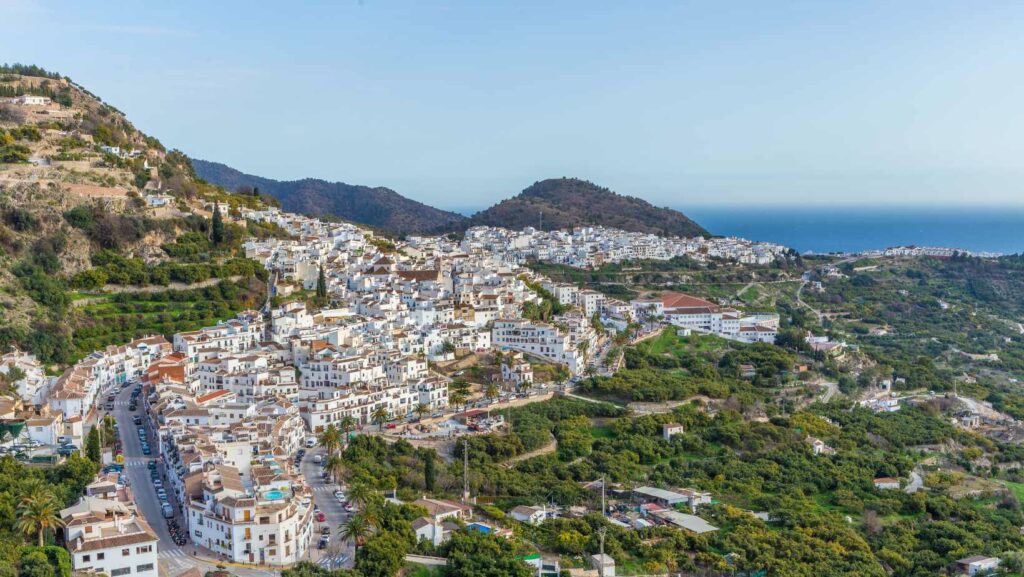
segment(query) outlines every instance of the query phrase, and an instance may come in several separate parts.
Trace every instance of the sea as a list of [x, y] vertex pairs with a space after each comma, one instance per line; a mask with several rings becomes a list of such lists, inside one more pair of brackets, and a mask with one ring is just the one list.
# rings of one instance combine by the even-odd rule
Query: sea
[[858, 252], [908, 245], [965, 249], [974, 253], [996, 253], [1009, 254], [1024, 253], [1024, 206], [1008, 207], [872, 207], [691, 206], [677, 208], [715, 235], [736, 236], [751, 240], [775, 242], [802, 252]]

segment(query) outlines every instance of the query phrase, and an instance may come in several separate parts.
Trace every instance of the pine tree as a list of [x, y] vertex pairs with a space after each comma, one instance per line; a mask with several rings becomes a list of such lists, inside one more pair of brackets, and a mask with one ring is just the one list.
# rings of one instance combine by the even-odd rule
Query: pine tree
[[211, 228], [211, 240], [215, 246], [223, 243], [224, 239], [224, 223], [219, 208], [219, 204], [215, 204], [215, 205], [212, 217]]
[[323, 267], [321, 264], [319, 271], [316, 289], [316, 298], [321, 305], [325, 304], [327, 300], [327, 291], [326, 280]]
[[434, 452], [427, 452], [424, 456], [424, 477], [425, 487], [428, 492], [433, 492], [435, 487], [435, 473]]
[[102, 456], [100, 439], [98, 427], [93, 427], [88, 434], [86, 442], [86, 454], [87, 458], [96, 463], [101, 463]]

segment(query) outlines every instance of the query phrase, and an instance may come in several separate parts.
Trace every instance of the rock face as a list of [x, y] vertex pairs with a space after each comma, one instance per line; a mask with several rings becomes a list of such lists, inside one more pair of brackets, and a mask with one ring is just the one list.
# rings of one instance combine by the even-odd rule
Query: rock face
[[584, 180], [573, 178], [546, 179], [535, 183], [513, 198], [508, 199], [474, 215], [469, 225], [485, 225], [519, 229], [529, 226], [542, 226], [544, 230], [572, 228], [576, 226], [599, 225], [637, 232], [653, 233], [665, 236], [689, 237], [708, 234], [706, 230], [682, 213], [673, 209], [656, 207], [639, 198], [622, 195]]
[[318, 216], [331, 216], [355, 223], [365, 225], [398, 235], [410, 233], [428, 233], [461, 228], [467, 219], [463, 215], [435, 208], [403, 196], [386, 187], [371, 187], [313, 179], [281, 181], [246, 174], [220, 163], [193, 159], [193, 166], [199, 177], [230, 190], [258, 187], [260, 192], [271, 195], [279, 200], [284, 210]]

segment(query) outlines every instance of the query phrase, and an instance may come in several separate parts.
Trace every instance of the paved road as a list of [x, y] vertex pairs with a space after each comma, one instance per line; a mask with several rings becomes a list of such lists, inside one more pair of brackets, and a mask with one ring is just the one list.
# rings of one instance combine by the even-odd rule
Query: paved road
[[821, 323], [823, 315], [820, 311], [811, 306], [802, 300], [802, 292], [804, 288], [808, 282], [804, 281], [799, 286], [795, 295], [797, 303], [802, 306], [810, 310], [816, 317], [818, 322]]
[[904, 493], [912, 494], [916, 492], [924, 487], [923, 479], [916, 469], [911, 471], [910, 476], [910, 482], [904, 489]]
[[[151, 458], [143, 455], [136, 425], [131, 421], [134, 414], [145, 417], [141, 400], [137, 411], [133, 413], [128, 410], [131, 387], [117, 394], [113, 414], [118, 426], [124, 450], [125, 470], [135, 498], [138, 510], [157, 534], [160, 540], [158, 546], [159, 572], [161, 576], [167, 575], [172, 577], [194, 567], [204, 573], [216, 569], [216, 564], [196, 558], [192, 546], [178, 547], [171, 539], [166, 522], [163, 517], [160, 503], [152, 483], [147, 463]], [[238, 577], [271, 577], [279, 574], [273, 571], [235, 567], [231, 567], [231, 572]], [[151, 449], [156, 453], [156, 440], [147, 418], [142, 418]], [[184, 527], [184, 521], [177, 509], [177, 504], [172, 493], [168, 488], [169, 499], [176, 510], [176, 516], [179, 526]], [[159, 469], [163, 475], [163, 465], [159, 464]]]
[[[324, 457], [324, 450], [320, 447], [308, 450], [301, 466], [301, 471], [312, 490], [314, 503], [326, 516], [326, 521], [318, 524], [314, 531], [314, 542], [310, 548], [312, 559], [320, 565], [334, 569], [353, 566], [353, 548], [350, 542], [342, 543], [337, 536], [341, 526], [347, 521], [348, 515], [341, 504], [334, 495], [334, 491], [338, 489], [338, 484], [323, 481], [321, 466], [313, 462], [315, 454]], [[326, 550], [320, 550], [316, 547], [322, 526], [330, 527], [332, 537]]]
[[825, 388], [825, 392], [822, 394], [821, 401], [823, 403], [829, 403], [838, 392], [838, 387], [837, 383], [824, 381], [819, 383], [819, 384]]

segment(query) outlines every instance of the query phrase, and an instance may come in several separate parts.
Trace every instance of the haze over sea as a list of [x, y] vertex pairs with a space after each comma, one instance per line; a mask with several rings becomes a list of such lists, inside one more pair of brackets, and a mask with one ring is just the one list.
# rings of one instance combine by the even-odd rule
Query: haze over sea
[[977, 252], [1024, 253], [1024, 206], [1002, 207], [978, 207], [948, 206], [921, 208], [882, 206], [871, 207], [741, 206], [689, 206], [678, 208], [716, 235], [737, 236], [753, 240], [776, 242], [803, 252], [852, 252], [906, 245], [951, 247]]

